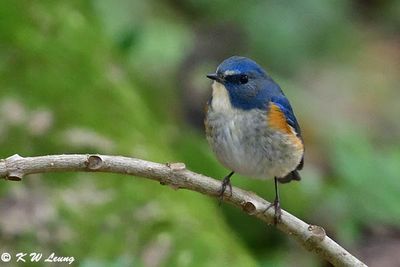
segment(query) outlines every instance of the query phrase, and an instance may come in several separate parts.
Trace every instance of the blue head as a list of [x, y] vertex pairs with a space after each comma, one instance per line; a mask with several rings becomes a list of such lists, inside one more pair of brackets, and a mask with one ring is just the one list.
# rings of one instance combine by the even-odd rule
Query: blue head
[[247, 110], [257, 108], [264, 109], [272, 96], [283, 94], [280, 88], [256, 62], [245, 57], [233, 56], [223, 61], [218, 67], [216, 73], [207, 75], [207, 77], [215, 81], [224, 85], [229, 94], [230, 100], [233, 106], [236, 108]]

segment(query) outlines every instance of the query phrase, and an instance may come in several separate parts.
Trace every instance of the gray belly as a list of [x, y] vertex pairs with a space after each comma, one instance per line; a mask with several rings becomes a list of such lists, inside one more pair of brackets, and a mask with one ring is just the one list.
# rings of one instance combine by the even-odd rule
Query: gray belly
[[210, 110], [207, 115], [206, 122], [207, 139], [218, 159], [224, 166], [242, 175], [262, 179], [277, 177], [283, 177], [295, 169], [299, 163], [301, 159], [303, 151], [293, 143], [293, 139], [289, 135], [267, 127], [267, 122], [266, 115], [260, 110], [244, 111], [240, 110], [227, 114]]

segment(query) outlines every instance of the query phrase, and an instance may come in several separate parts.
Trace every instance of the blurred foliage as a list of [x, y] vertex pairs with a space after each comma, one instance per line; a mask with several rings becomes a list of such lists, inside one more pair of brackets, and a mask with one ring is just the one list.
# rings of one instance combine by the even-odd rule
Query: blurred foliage
[[[202, 107], [211, 90], [204, 73], [213, 71], [220, 60], [235, 53], [248, 56], [262, 63], [282, 86], [292, 103], [303, 129], [307, 150], [302, 182], [281, 186], [282, 205], [285, 209], [308, 222], [324, 226], [333, 238], [366, 261], [379, 259], [379, 253], [372, 255], [365, 248], [380, 237], [375, 225], [383, 227], [387, 233], [399, 233], [400, 171], [400, 125], [397, 118], [400, 113], [398, 84], [400, 75], [399, 28], [400, 6], [398, 1], [258, 1], [250, 3], [243, 1], [127, 1], [0, 1], [0, 141], [2, 158], [18, 153], [24, 156], [66, 153], [98, 153], [119, 154], [163, 162], [184, 161], [191, 170], [221, 178], [228, 172], [215, 159], [206, 143], [201, 125]], [[106, 174], [67, 173], [28, 176], [22, 183], [2, 182], [0, 189], [0, 252], [38, 252], [76, 257], [79, 266], [320, 266], [324, 264], [279, 232], [229, 206], [218, 207], [216, 200], [191, 192], [172, 190], [144, 179]], [[235, 177], [233, 183], [271, 200], [273, 195], [273, 183]], [[384, 266], [388, 259], [383, 257], [380, 266]]]

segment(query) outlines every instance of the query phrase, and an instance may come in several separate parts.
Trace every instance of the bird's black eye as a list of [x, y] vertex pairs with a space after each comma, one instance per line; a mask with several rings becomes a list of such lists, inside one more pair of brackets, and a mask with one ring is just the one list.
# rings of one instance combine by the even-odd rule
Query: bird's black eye
[[246, 75], [241, 75], [240, 78], [240, 83], [242, 84], [246, 84], [248, 81], [248, 76]]

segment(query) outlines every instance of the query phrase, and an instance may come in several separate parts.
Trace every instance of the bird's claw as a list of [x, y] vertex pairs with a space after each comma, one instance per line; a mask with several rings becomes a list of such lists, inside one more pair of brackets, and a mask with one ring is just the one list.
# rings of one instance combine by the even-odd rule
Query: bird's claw
[[219, 199], [219, 204], [220, 206], [224, 199], [224, 194], [226, 190], [227, 187], [229, 187], [230, 195], [228, 196], [232, 196], [232, 186], [230, 181], [230, 177], [228, 174], [223, 180], [221, 186], [221, 188], [218, 195]]
[[276, 199], [263, 211], [265, 212], [272, 207], [274, 207], [275, 214], [274, 215], [274, 225], [275, 225], [281, 221], [282, 211], [280, 206], [280, 202], [278, 198], [274, 198]]

